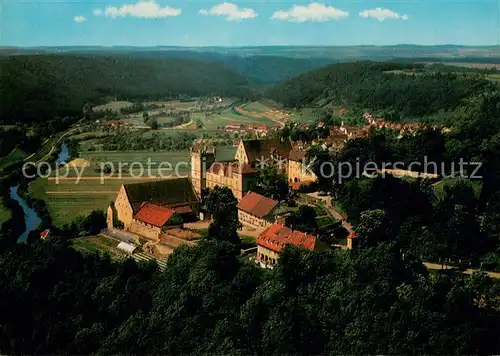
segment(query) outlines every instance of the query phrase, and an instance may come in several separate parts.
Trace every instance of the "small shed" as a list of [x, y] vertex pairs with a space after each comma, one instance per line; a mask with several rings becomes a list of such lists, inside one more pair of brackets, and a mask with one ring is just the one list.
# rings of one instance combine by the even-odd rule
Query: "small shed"
[[117, 247], [118, 249], [128, 253], [131, 254], [136, 250], [137, 246], [136, 246], [123, 241], [119, 243]]

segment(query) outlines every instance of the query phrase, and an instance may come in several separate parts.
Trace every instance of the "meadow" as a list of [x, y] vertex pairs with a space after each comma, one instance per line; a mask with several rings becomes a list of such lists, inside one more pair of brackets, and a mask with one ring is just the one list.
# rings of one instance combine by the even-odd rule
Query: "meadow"
[[264, 113], [272, 108], [260, 102], [251, 102], [238, 107], [244, 110], [245, 114], [237, 113], [233, 107], [227, 108], [223, 110], [218, 114], [206, 116], [202, 121], [205, 129], [223, 129], [228, 124], [232, 124], [237, 123], [249, 125], [267, 125], [271, 127], [277, 126], [277, 123], [270, 118]]

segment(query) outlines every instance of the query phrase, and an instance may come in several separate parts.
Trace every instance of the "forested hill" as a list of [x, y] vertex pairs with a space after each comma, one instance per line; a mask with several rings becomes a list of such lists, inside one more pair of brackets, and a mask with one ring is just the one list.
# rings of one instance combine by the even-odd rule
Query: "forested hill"
[[249, 79], [232, 71], [221, 64], [187, 60], [116, 56], [81, 56], [66, 54], [64, 55], [35, 55], [4, 57], [0, 61], [0, 121], [5, 123], [9, 122], [33, 122], [60, 116], [81, 116], [83, 105], [87, 102], [97, 103], [107, 95], [123, 100], [166, 98], [176, 98], [183, 95], [192, 96], [220, 95], [225, 96], [246, 97], [251, 96]]
[[288, 107], [317, 106], [327, 104], [353, 106], [376, 111], [384, 111], [387, 117], [419, 117], [443, 111], [454, 110], [466, 98], [493, 85], [479, 74], [445, 73], [435, 70], [430, 70], [420, 64], [388, 62], [384, 63], [364, 61], [349, 63], [335, 64], [303, 74], [269, 90], [266, 95]]

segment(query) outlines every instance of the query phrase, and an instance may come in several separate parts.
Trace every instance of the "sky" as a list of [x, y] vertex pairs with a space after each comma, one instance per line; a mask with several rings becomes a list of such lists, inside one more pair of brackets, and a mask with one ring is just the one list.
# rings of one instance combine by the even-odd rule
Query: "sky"
[[255, 46], [278, 45], [309, 45], [314, 46], [418, 44], [429, 45], [451, 44], [470, 45], [497, 45], [499, 38], [499, 18], [500, 0], [447, 0], [406, 0], [378, 1], [372, 0], [326, 1], [270, 0], [226, 2], [209, 1], [113, 0], [0, 0], [0, 46], [34, 46], [93, 45], [108, 46], [117, 45], [140, 46]]

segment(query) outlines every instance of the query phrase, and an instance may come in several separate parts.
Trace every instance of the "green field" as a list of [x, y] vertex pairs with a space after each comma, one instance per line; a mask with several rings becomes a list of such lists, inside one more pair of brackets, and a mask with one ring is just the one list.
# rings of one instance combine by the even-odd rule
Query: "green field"
[[314, 123], [317, 119], [317, 118], [313, 113], [314, 108], [303, 108], [303, 109], [292, 112], [292, 119], [297, 122], [302, 123], [309, 124]]
[[[204, 128], [209, 129], [216, 129], [218, 128], [223, 129], [225, 125], [230, 124], [237, 123], [251, 125], [263, 125], [274, 126], [277, 124], [270, 119], [263, 117], [250, 117], [243, 115], [234, 112], [233, 108], [228, 108], [223, 110], [220, 114], [216, 114], [208, 116], [203, 120]], [[250, 111], [244, 107], [241, 108]]]

